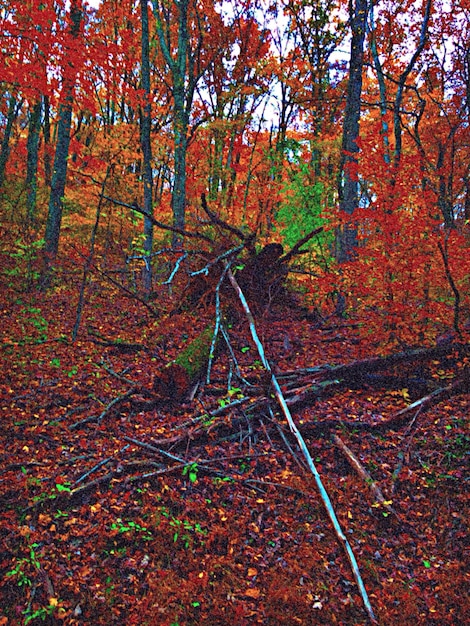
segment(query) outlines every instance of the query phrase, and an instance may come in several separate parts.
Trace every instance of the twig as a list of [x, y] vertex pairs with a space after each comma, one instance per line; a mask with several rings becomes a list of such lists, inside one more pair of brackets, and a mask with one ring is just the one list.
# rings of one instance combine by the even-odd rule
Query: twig
[[104, 195], [104, 198], [116, 205], [128, 208], [139, 213], [151, 221], [153, 225], [157, 226], [159, 228], [187, 237], [201, 239], [213, 244], [214, 243], [211, 238], [201, 233], [197, 233], [185, 230], [177, 227], [162, 223], [156, 219], [150, 214], [145, 211], [138, 205], [136, 201], [132, 204], [126, 203], [113, 198], [109, 196]]
[[393, 414], [387, 421], [387, 425], [396, 425], [401, 424], [404, 418], [417, 409], [420, 411], [424, 411], [435, 404], [462, 391], [466, 390], [468, 383], [465, 379], [465, 373], [464, 376], [446, 387], [437, 389], [430, 394], [414, 402], [403, 409]]
[[104, 193], [110, 170], [110, 166], [109, 164], [103, 181], [96, 211], [96, 215], [90, 241], [90, 247], [88, 256], [85, 262], [77, 307], [75, 324], [72, 333], [72, 343], [76, 340], [81, 320], [84, 303], [85, 291], [88, 281], [88, 277], [92, 264], [94, 256], [96, 239], [101, 213], [101, 209], [104, 197]]
[[378, 502], [390, 513], [395, 515], [400, 520], [399, 516], [397, 513], [390, 505], [383, 495], [380, 488], [369, 473], [350, 449], [342, 440], [339, 436], [334, 435], [333, 440], [336, 445], [343, 451], [348, 461], [353, 468], [369, 487], [373, 493], [376, 500]]
[[82, 482], [89, 476], [103, 466], [110, 462], [116, 458], [117, 454], [121, 453], [128, 448], [129, 448], [129, 444], [124, 445], [118, 453], [101, 461], [94, 466], [88, 471], [83, 474], [74, 482], [74, 486], [75, 486]]
[[279, 263], [287, 263], [293, 256], [304, 253], [299, 249], [305, 244], [316, 235], [323, 231], [323, 227], [318, 227], [310, 232], [304, 237], [295, 244], [289, 252], [279, 258]]
[[349, 543], [342, 530], [328, 494], [324, 487], [320, 476], [305, 442], [300, 432], [294, 422], [277, 380], [265, 355], [264, 348], [258, 336], [253, 316], [245, 297], [232, 272], [228, 268], [228, 277], [239, 298], [248, 321], [253, 340], [256, 346], [263, 365], [270, 376], [273, 390], [291, 431], [294, 435], [312, 473], [321, 497], [339, 540], [341, 541], [349, 559], [354, 577], [358, 586], [365, 608], [372, 623], [378, 623], [376, 619], [360, 574], [356, 559]]
[[248, 240], [250, 241], [254, 239], [255, 235], [253, 234], [247, 235], [237, 228], [229, 224], [220, 218], [208, 207], [206, 197], [203, 192], [201, 195], [201, 206], [208, 216], [213, 223], [230, 232], [235, 235], [240, 239], [245, 242]]
[[92, 421], [96, 421], [100, 423], [110, 410], [117, 404], [125, 400], [132, 395], [138, 391], [138, 387], [133, 387], [124, 394], [113, 399], [105, 408], [99, 416], [90, 416], [80, 421], [73, 424], [68, 428], [73, 429]]
[[[285, 435], [282, 427], [275, 419], [271, 406], [268, 405], [268, 410], [271, 422], [274, 423], [286, 447], [291, 455], [294, 459], [298, 466], [303, 470], [307, 469], [304, 463], [298, 457], [296, 453], [295, 453]], [[267, 431], [266, 434], [268, 436]]]
[[[135, 386], [135, 381], [133, 381], [129, 379], [121, 374], [119, 374], [116, 372], [109, 366], [104, 362], [103, 357], [100, 362], [100, 365], [105, 371], [119, 380], [128, 384]], [[129, 368], [125, 368], [127, 369], [123, 371], [125, 371]]]

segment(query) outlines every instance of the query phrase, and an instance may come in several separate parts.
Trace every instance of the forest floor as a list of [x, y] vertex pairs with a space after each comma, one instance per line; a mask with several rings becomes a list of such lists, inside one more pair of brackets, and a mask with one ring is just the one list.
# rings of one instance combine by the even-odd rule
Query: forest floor
[[[234, 375], [228, 389], [230, 359], [225, 353], [214, 364], [211, 382], [189, 404], [148, 407], [148, 398], [130, 395], [133, 382], [151, 393], [154, 375], [212, 318], [209, 311], [156, 316], [108, 282], [95, 279], [87, 286], [83, 321], [76, 341], [72, 343], [81, 275], [75, 267], [63, 267], [49, 291], [27, 290], [14, 275], [14, 259], [3, 252], [1, 281], [0, 424], [0, 624], [174, 625], [265, 625], [368, 624], [368, 619], [347, 558], [329, 520], [312, 477], [274, 401], [260, 405], [255, 393], [245, 401], [247, 386]], [[293, 417], [303, 435], [358, 562], [371, 605], [381, 625], [470, 625], [468, 535], [469, 394], [460, 394], [413, 415], [399, 428], [362, 428], [363, 424], [378, 424], [420, 395], [415, 389], [343, 388], [297, 408]], [[359, 334], [355, 320], [331, 320], [316, 326], [294, 311], [274, 309], [257, 320], [258, 332], [276, 373], [330, 363], [345, 363], [375, 355], [377, 347]], [[260, 382], [262, 366], [245, 322], [231, 328], [232, 351], [244, 379]], [[377, 503], [369, 485], [350, 466], [342, 450], [332, 441], [335, 434], [351, 449], [385, 495], [388, 505]], [[462, 363], [434, 360], [427, 374], [439, 385], [453, 377]], [[102, 346], [99, 337], [145, 347]]]

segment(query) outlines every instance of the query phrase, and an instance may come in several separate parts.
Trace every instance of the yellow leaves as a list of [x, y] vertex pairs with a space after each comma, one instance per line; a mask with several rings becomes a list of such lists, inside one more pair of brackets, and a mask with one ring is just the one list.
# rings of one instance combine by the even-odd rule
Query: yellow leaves
[[404, 399], [406, 402], [410, 402], [410, 399], [409, 392], [408, 388], [404, 388], [401, 390], [401, 394]]
[[255, 599], [259, 598], [260, 594], [261, 593], [259, 588], [248, 588], [244, 593], [245, 596]]
[[224, 522], [227, 521], [228, 517], [227, 519], [226, 511], [224, 509], [220, 508], [219, 507], [218, 511], [220, 518], [220, 520]]
[[404, 389], [394, 390], [390, 390], [385, 393], [390, 396], [401, 396], [408, 404], [410, 401], [409, 391], [408, 388], [402, 388]]
[[375, 508], [379, 508], [383, 506], [388, 507], [392, 505], [393, 504], [393, 500], [385, 500], [382, 502], [376, 502], [372, 504], [372, 507]]

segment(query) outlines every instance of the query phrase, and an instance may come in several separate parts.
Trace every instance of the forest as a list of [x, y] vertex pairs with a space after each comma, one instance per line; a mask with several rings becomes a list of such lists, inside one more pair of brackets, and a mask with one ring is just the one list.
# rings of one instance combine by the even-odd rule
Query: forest
[[452, 626], [470, 624], [468, 526], [470, 428], [470, 5], [466, 0], [10, 0], [0, 2], [0, 626], [71, 625], [185, 626], [312, 625]]

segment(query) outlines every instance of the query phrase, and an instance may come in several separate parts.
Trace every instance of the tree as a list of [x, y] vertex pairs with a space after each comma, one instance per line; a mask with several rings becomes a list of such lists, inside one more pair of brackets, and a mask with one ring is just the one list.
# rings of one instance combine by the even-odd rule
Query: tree
[[[152, 164], [151, 131], [150, 75], [149, 48], [149, 31], [148, 8], [148, 0], [141, 0], [141, 50], [142, 64], [141, 73], [144, 102], [141, 111], [141, 143], [143, 159], [144, 210], [149, 215], [153, 215], [152, 192], [153, 185]], [[148, 293], [151, 288], [152, 277], [151, 266], [151, 257], [153, 241], [153, 222], [148, 218], [144, 216], [144, 251], [146, 255], [144, 273], [144, 288]]]
[[[199, 63], [196, 63], [202, 44], [202, 31], [198, 30], [195, 43], [191, 42], [189, 30], [192, 8], [194, 13], [194, 18], [198, 23], [202, 19], [196, 6], [189, 0], [182, 0], [171, 2], [167, 0], [153, 0], [153, 10], [156, 23], [156, 28], [159, 44], [171, 77], [174, 112], [173, 122], [174, 142], [174, 178], [172, 198], [172, 207], [174, 226], [183, 230], [185, 223], [186, 189], [186, 164], [190, 115], [196, 86], [201, 73]], [[173, 18], [172, 5], [176, 6], [176, 36], [173, 31]]]
[[69, 37], [66, 37], [64, 49], [65, 56], [63, 68], [63, 84], [61, 101], [59, 105], [57, 135], [57, 141], [53, 168], [49, 206], [45, 237], [45, 251], [46, 267], [56, 258], [58, 249], [67, 171], [75, 84], [78, 70], [77, 55], [80, 59], [79, 41], [83, 16], [83, 8], [80, 0], [72, 0], [70, 11]]
[[[343, 130], [340, 163], [340, 178], [339, 187], [340, 211], [349, 220], [359, 203], [359, 185], [357, 172], [359, 148], [357, 142], [359, 135], [359, 125], [361, 110], [361, 100], [364, 46], [368, 5], [368, 0], [356, 0], [350, 7], [351, 31], [352, 29], [347, 93], [343, 125]], [[356, 228], [348, 221], [338, 229], [336, 246], [336, 257], [339, 263], [343, 263], [351, 259], [357, 240]]]
[[22, 102], [18, 103], [14, 94], [10, 92], [8, 99], [8, 111], [6, 117], [6, 123], [1, 144], [0, 155], [0, 189], [2, 188], [4, 183], [6, 166], [10, 152], [10, 139], [14, 123], [18, 115]]
[[[252, 2], [246, 2], [242, 10], [233, 3], [230, 17], [218, 20], [217, 28], [211, 33], [209, 43], [214, 51], [209, 63], [202, 87], [198, 93], [202, 101], [203, 109], [208, 118], [207, 129], [208, 146], [207, 150], [209, 167], [206, 176], [210, 201], [217, 201], [224, 210], [233, 215], [243, 207], [233, 207], [236, 196], [235, 190], [237, 182], [241, 183], [239, 174], [243, 148], [251, 149], [244, 145], [244, 137], [256, 123], [260, 126], [260, 121], [255, 119], [256, 113], [267, 99], [272, 81], [272, 65], [270, 51], [270, 32], [261, 26]], [[250, 185], [250, 175], [249, 171], [244, 181], [245, 201]], [[251, 136], [258, 137], [255, 131]]]
[[424, 49], [427, 39], [428, 26], [431, 14], [432, 0], [426, 0], [418, 44], [412, 56], [404, 70], [399, 77], [393, 110], [394, 114], [394, 134], [395, 138], [394, 161], [395, 168], [397, 167], [401, 158], [402, 149], [401, 108], [406, 81], [420, 55]]
[[38, 161], [39, 138], [41, 122], [42, 100], [40, 96], [30, 111], [30, 116], [28, 132], [27, 149], [27, 168], [25, 185], [27, 193], [27, 221], [31, 224], [35, 221], [36, 215], [37, 179]]

